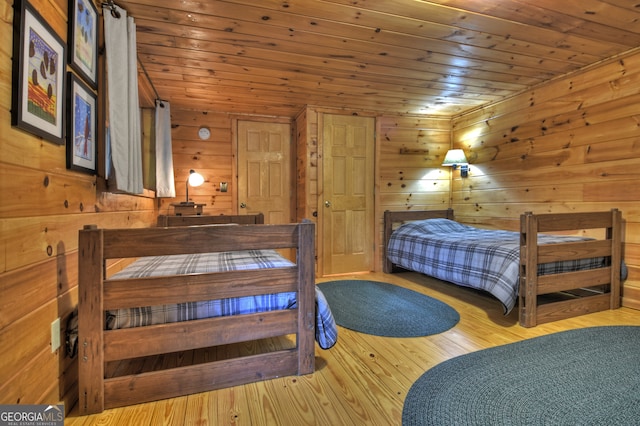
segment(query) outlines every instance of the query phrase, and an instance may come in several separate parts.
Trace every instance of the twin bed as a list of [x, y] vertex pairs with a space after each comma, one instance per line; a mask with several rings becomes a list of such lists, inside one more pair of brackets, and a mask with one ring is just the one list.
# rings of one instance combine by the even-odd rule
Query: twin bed
[[[506, 314], [518, 305], [520, 323], [525, 327], [607, 309], [614, 309], [620, 307], [621, 247], [621, 215], [619, 211], [536, 215], [529, 213], [521, 215], [519, 232], [501, 231], [475, 228], [454, 221], [453, 209], [432, 211], [385, 212], [384, 225], [384, 243], [385, 253], [383, 270], [389, 273], [402, 269], [415, 271], [460, 285], [488, 292], [501, 302]], [[574, 235], [578, 232], [584, 232], [595, 237], [585, 238]]]
[[[89, 225], [79, 232], [79, 305], [78, 309], [79, 409], [81, 414], [97, 413], [110, 408], [184, 395], [283, 376], [308, 374], [314, 372], [315, 354], [314, 337], [323, 349], [331, 347], [337, 339], [337, 330], [326, 301], [315, 285], [314, 223], [310, 222], [281, 225], [264, 225], [262, 215], [238, 216], [158, 217], [158, 227], [141, 229], [100, 229]], [[136, 260], [121, 271], [107, 277], [106, 270], [110, 262], [128, 258]], [[290, 260], [280, 255], [281, 251], [294, 254]]]

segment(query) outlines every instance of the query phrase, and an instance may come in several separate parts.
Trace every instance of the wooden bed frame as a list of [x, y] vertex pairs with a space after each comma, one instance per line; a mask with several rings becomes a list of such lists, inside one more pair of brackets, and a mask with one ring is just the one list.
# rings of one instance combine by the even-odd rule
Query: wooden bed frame
[[[518, 302], [520, 324], [525, 327], [533, 327], [540, 324], [608, 309], [620, 308], [620, 275], [622, 259], [622, 225], [621, 212], [615, 208], [608, 212], [544, 214], [523, 213], [520, 218], [520, 284]], [[397, 225], [404, 222], [432, 218], [445, 218], [454, 220], [453, 209], [429, 211], [408, 211], [396, 212], [386, 211], [384, 215], [384, 249], [383, 270], [390, 274], [399, 269], [387, 259], [386, 250], [390, 236]], [[609, 266], [602, 268], [582, 271], [539, 276], [537, 265], [543, 263], [601, 256], [610, 258]], [[604, 238], [588, 241], [557, 244], [537, 245], [537, 233], [561, 233], [604, 228]]]
[[[262, 215], [250, 216], [159, 217], [159, 223], [173, 226], [139, 229], [101, 229], [89, 225], [79, 232], [79, 306], [78, 310], [79, 380], [79, 410], [82, 415], [100, 412], [106, 409], [223, 388], [283, 376], [311, 374], [315, 367], [315, 283], [314, 224], [310, 222], [281, 225], [262, 225]], [[146, 256], [255, 249], [288, 249], [296, 250], [296, 267], [123, 280], [105, 279], [106, 260]], [[297, 309], [198, 320], [117, 330], [105, 330], [105, 310], [110, 309], [137, 307], [262, 294], [266, 285], [269, 293], [297, 292]], [[216, 348], [228, 348], [233, 343], [255, 341], [277, 336], [288, 336], [291, 347], [265, 349], [234, 357], [225, 350], [225, 357], [213, 356]], [[123, 375], [115, 375], [120, 360], [146, 367]], [[200, 225], [206, 223], [255, 223], [245, 226], [183, 226], [192, 223]], [[189, 363], [185, 354], [204, 347], [204, 355]], [[150, 363], [175, 365], [159, 370], [146, 368]], [[172, 357], [178, 361], [167, 362]]]

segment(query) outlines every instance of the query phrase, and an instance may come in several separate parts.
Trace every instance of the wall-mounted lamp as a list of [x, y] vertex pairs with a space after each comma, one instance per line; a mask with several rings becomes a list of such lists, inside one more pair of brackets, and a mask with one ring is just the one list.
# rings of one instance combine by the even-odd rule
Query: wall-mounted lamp
[[180, 204], [187, 205], [192, 205], [195, 203], [189, 201], [189, 189], [188, 191], [189, 186], [197, 187], [204, 183], [204, 177], [200, 174], [191, 169], [189, 172], [188, 178], [186, 182], [186, 201]]
[[468, 161], [463, 150], [461, 149], [453, 149], [448, 151], [442, 164], [442, 166], [451, 166], [455, 170], [460, 165], [461, 177], [468, 177]]

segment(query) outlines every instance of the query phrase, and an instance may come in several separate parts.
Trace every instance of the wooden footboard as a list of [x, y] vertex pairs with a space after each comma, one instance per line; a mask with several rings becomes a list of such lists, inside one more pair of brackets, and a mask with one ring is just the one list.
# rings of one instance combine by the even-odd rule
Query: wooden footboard
[[[617, 309], [620, 305], [620, 273], [622, 258], [622, 220], [620, 211], [614, 209], [609, 212], [559, 214], [538, 214], [526, 213], [521, 216], [521, 231], [519, 309], [520, 324], [526, 327], [608, 309]], [[538, 264], [597, 257], [604, 257], [609, 260], [603, 268], [549, 275], [538, 275]], [[605, 237], [590, 241], [557, 244], [537, 245], [537, 233], [548, 233], [602, 229]], [[561, 299], [544, 303], [545, 297], [552, 299], [551, 294], [557, 294], [554, 299]]]
[[[315, 264], [313, 222], [282, 225], [253, 225], [226, 227], [196, 226], [162, 227], [142, 229], [99, 229], [92, 225], [79, 232], [79, 410], [81, 414], [97, 413], [109, 408], [173, 397], [283, 376], [308, 374], [314, 372]], [[289, 268], [269, 269], [121, 280], [105, 279], [105, 262], [109, 259], [164, 255], [257, 249], [282, 249], [291, 248], [296, 251], [296, 265]], [[297, 308], [284, 310], [116, 330], [105, 330], [105, 310], [199, 301], [279, 292], [297, 292]], [[286, 335], [295, 335], [295, 347], [235, 358], [190, 363], [179, 357], [178, 364], [163, 369], [112, 377], [105, 373], [105, 366], [119, 360], [128, 360], [161, 354], [171, 354], [191, 350]]]

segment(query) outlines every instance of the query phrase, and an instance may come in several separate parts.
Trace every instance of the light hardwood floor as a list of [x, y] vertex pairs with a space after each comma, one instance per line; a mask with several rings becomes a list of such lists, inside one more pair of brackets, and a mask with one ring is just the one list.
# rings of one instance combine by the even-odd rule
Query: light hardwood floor
[[[344, 276], [339, 279], [368, 279], [393, 283], [436, 298], [452, 306], [460, 313], [461, 319], [457, 326], [439, 335], [417, 338], [386, 338], [361, 334], [340, 327], [338, 344], [329, 350], [316, 350], [316, 373], [306, 376], [286, 377], [237, 387], [111, 410], [92, 416], [79, 416], [75, 407], [67, 417], [66, 425], [268, 425], [400, 425], [403, 402], [412, 383], [431, 367], [450, 358], [478, 350], [564, 330], [599, 325], [640, 325], [640, 311], [624, 308], [613, 311], [606, 311], [526, 329], [518, 325], [517, 311], [503, 317], [501, 305], [490, 296], [437, 281], [415, 273], [388, 274], [372, 273], [364, 275]], [[331, 280], [322, 278], [318, 282]]]

